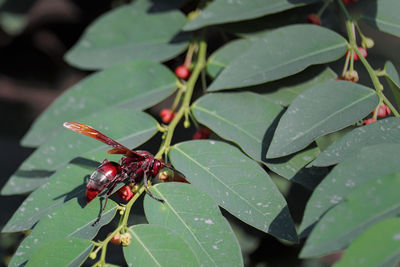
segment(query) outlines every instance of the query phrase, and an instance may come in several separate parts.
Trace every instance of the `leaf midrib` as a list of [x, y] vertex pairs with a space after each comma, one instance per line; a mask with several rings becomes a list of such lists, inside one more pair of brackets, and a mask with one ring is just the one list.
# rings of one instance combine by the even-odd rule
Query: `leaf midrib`
[[[200, 241], [197, 237], [193, 232], [189, 226], [188, 226], [184, 220], [179, 214], [172, 206], [167, 200], [165, 203], [166, 204], [167, 204], [171, 210], [182, 223], [184, 226], [189, 232], [191, 234], [198, 245], [207, 256], [214, 264], [216, 266], [218, 266], [216, 262], [214, 260], [205, 249], [202, 245]], [[168, 199], [159, 191], [157, 187], [153, 187], [153, 190], [157, 192], [161, 198], [162, 199]]]
[[215, 175], [207, 169], [204, 167], [197, 161], [191, 157], [178, 147], [175, 147], [175, 150], [179, 151], [185, 156], [197, 165], [206, 172], [215, 178], [216, 180], [217, 181], [225, 187], [231, 192], [233, 193], [240, 199], [250, 207], [260, 214], [264, 217], [266, 217], [265, 216], [262, 211], [258, 210], [258, 208], [254, 206], [244, 198], [237, 192], [231, 188], [227, 185]]
[[307, 135], [310, 132], [333, 117], [339, 114], [343, 111], [347, 109], [352, 106], [356, 105], [357, 103], [361, 102], [366, 99], [369, 98], [375, 94], [375, 92], [371, 91], [370, 93], [360, 98], [355, 101], [350, 103], [351, 104], [346, 105], [332, 113], [309, 128], [304, 132], [301, 133], [303, 134], [299, 134], [291, 139], [291, 143], [303, 136]]
[[147, 247], [142, 241], [136, 234], [132, 229], [133, 228], [129, 228], [129, 230], [139, 243], [144, 249], [147, 253], [152, 259], [156, 265], [160, 267], [162, 266], [153, 255]]

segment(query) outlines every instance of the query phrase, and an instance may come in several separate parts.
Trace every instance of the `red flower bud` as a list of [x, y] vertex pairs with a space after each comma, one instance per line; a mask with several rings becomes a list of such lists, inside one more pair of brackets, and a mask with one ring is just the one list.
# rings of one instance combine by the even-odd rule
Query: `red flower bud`
[[190, 72], [186, 66], [182, 65], [178, 66], [175, 70], [175, 73], [178, 78], [185, 79], [189, 78], [190, 74]]
[[208, 139], [211, 133], [211, 130], [207, 128], [203, 128], [199, 129], [193, 136], [194, 141], [195, 140], [200, 139]]
[[134, 194], [131, 189], [130, 187], [125, 185], [126, 186], [121, 187], [117, 192], [117, 195], [123, 200], [127, 202], [132, 198]]
[[316, 14], [309, 14], [307, 17], [307, 21], [312, 24], [318, 25], [319, 26], [321, 25], [321, 21], [319, 16]]

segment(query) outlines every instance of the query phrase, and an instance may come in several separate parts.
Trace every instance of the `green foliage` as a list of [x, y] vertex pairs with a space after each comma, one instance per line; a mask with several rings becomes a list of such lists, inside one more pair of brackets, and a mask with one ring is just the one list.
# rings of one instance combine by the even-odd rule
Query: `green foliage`
[[[254, 249], [253, 239], [243, 238], [243, 225], [262, 235], [272, 235], [288, 246], [299, 246], [299, 238], [307, 238], [300, 254], [302, 258], [317, 257], [349, 247], [338, 266], [356, 266], [364, 261], [374, 265], [396, 264], [399, 260], [399, 222], [400, 206], [398, 194], [400, 183], [400, 125], [398, 109], [400, 102], [399, 77], [394, 64], [388, 61], [380, 70], [374, 70], [366, 57], [356, 64], [347, 49], [359, 54], [354, 28], [364, 45], [366, 37], [341, 1], [291, 1], [283, 0], [265, 1], [247, 0], [181, 1], [137, 0], [109, 11], [97, 18], [86, 30], [78, 42], [66, 55], [66, 62], [81, 69], [99, 70], [66, 91], [40, 116], [22, 140], [22, 145], [38, 148], [23, 163], [2, 189], [2, 195], [30, 193], [1, 232], [31, 231], [17, 249], [9, 266], [76, 266], [84, 263], [110, 267], [107, 245], [119, 237], [123, 247], [117, 256], [129, 265], [142, 266], [243, 266], [247, 264], [245, 254]], [[118, 190], [122, 184], [113, 189], [113, 183], [88, 204], [85, 197], [88, 182], [94, 183], [99, 176], [91, 176], [105, 158], [117, 162], [124, 156], [105, 154], [112, 147], [62, 128], [64, 121], [75, 121], [89, 125], [130, 149], [136, 149], [147, 141], [145, 148], [161, 144], [159, 151], [150, 148], [150, 153], [169, 164], [154, 177], [148, 171], [157, 165], [134, 158], [141, 163], [131, 172], [143, 168], [151, 183], [147, 186], [140, 173], [133, 179], [121, 179], [134, 193], [126, 203], [115, 194], [109, 200], [100, 220], [94, 225], [104, 204], [104, 195]], [[398, 0], [370, 1], [362, 18], [383, 31], [399, 37]], [[337, 20], [323, 21], [323, 26], [297, 23], [304, 12], [331, 5], [329, 15], [345, 21], [347, 33], [337, 31]], [[153, 107], [172, 95], [175, 99], [172, 105], [167, 100], [160, 105], [175, 113], [172, 119], [163, 123], [155, 116]], [[294, 182], [311, 191], [299, 228], [291, 213], [302, 210], [298, 203], [305, 195]], [[387, 105], [393, 115], [364, 126], [360, 122], [370, 117], [378, 119], [372, 112], [379, 105]], [[372, 84], [362, 78], [361, 83], [333, 80], [339, 75], [342, 79], [364, 66]], [[178, 79], [172, 72], [177, 64], [186, 66], [192, 74], [187, 80]], [[190, 130], [204, 128], [197, 135], [211, 140], [188, 140]], [[118, 153], [130, 157], [116, 144]], [[365, 243], [377, 243], [376, 250]]]

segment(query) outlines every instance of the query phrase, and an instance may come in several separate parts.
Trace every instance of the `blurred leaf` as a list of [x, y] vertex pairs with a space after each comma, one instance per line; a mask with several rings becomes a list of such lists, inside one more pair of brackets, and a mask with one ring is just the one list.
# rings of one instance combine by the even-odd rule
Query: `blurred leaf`
[[27, 24], [28, 18], [28, 14], [31, 9], [36, 2], [36, 0], [2, 0], [0, 3], [0, 23], [1, 27], [7, 34], [12, 35], [16, 35], [21, 33], [25, 28]]
[[210, 91], [237, 88], [260, 84], [282, 78], [299, 72], [311, 65], [319, 64], [332, 61], [339, 58], [345, 53], [347, 45], [345, 39], [336, 33], [325, 28], [313, 25], [299, 24], [279, 28], [262, 36], [227, 65], [227, 67], [221, 72], [208, 89]]
[[219, 205], [238, 218], [248, 224], [262, 231], [266, 232], [283, 239], [296, 242], [297, 240], [297, 235], [285, 200], [267, 173], [255, 162], [251, 160], [241, 153], [237, 148], [222, 142], [206, 140], [184, 142], [174, 146], [170, 153], [171, 161], [175, 168], [185, 174], [187, 180], [204, 192], [208, 193]]
[[184, 30], [195, 30], [206, 26], [231, 22], [240, 21], [257, 18], [266, 15], [275, 13], [292, 8], [318, 1], [318, 0], [270, 0], [266, 2], [262, 0], [232, 1], [230, 0], [216, 0], [211, 3], [203, 10], [200, 13], [195, 19], [189, 22], [184, 26]]
[[267, 153], [267, 158], [273, 158], [285, 156], [300, 150], [306, 147], [317, 138], [321, 136], [341, 129], [354, 123], [363, 118], [367, 115], [378, 105], [379, 99], [375, 92], [371, 89], [361, 85], [349, 82], [339, 81], [332, 81], [316, 85], [298, 96], [292, 103], [282, 117], [275, 132], [270, 146]]
[[[6, 185], [2, 188], [1, 194], [6, 195], [19, 194], [29, 192], [35, 189], [46, 181], [52, 172], [60, 168], [76, 157], [86, 152], [104, 151], [104, 156], [110, 146], [106, 145], [101, 142], [83, 135], [65, 129], [41, 146], [23, 162], [19, 168], [8, 181]], [[82, 118], [79, 122], [89, 125], [100, 131], [128, 147], [133, 148], [143, 143], [152, 137], [157, 132], [157, 125], [155, 120], [148, 114], [132, 109], [114, 107]]]
[[389, 61], [387, 61], [384, 68], [386, 73], [385, 77], [392, 91], [396, 101], [398, 110], [400, 110], [400, 79], [397, 71], [394, 65]]
[[[310, 6], [303, 6], [283, 11], [278, 13], [272, 14], [255, 19], [243, 21], [229, 23], [229, 24], [218, 25], [218, 28], [220, 28], [224, 31], [226, 31], [243, 38], [252, 38], [257, 37], [277, 28], [289, 25], [290, 24], [297, 24], [306, 22], [306, 18], [310, 11]], [[326, 13], [324, 13], [325, 18]]]
[[400, 173], [393, 173], [390, 175], [377, 177], [367, 182], [346, 196], [346, 200], [329, 210], [320, 221], [313, 230], [300, 254], [302, 258], [321, 256], [347, 247], [354, 239], [375, 223], [386, 218], [398, 215], [400, 211], [399, 193], [400, 183]]
[[356, 153], [339, 163], [319, 185], [317, 186], [307, 204], [299, 232], [303, 232], [302, 235], [306, 233], [307, 228], [311, 227], [324, 213], [340, 202], [349, 194], [365, 183], [370, 180], [388, 175], [395, 172], [400, 172], [400, 157], [398, 157], [398, 151], [400, 151], [400, 144], [381, 144], [379, 145], [369, 146], [361, 149]]
[[99, 198], [95, 198], [90, 204], [83, 208], [75, 201], [69, 201], [59, 208], [52, 210], [37, 224], [33, 230], [23, 241], [18, 248], [8, 266], [22, 266], [38, 249], [54, 240], [70, 237], [77, 237], [86, 239], [90, 239], [94, 238], [101, 227], [106, 224], [109, 223], [114, 216], [116, 211], [116, 206], [111, 200], [108, 204], [99, 222], [94, 226], [92, 225], [97, 219], [103, 203]]
[[94, 74], [84, 80], [68, 90], [55, 100], [50, 107], [46, 109], [34, 123], [29, 131], [21, 142], [23, 146], [37, 146], [49, 140], [50, 137], [57, 136], [63, 129], [62, 124], [66, 121], [77, 121], [86, 116], [91, 115], [102, 117], [105, 109], [126, 107], [139, 110], [145, 109], [159, 102], [171, 94], [176, 87], [176, 77], [169, 69], [158, 63], [139, 61], [129, 61]]
[[167, 267], [186, 266], [190, 267], [195, 266], [200, 266], [198, 260], [189, 246], [175, 233], [173, 231], [166, 228], [155, 225], [136, 225], [128, 229], [132, 237], [132, 243], [128, 246], [124, 246], [123, 248], [125, 259], [129, 266], [148, 266]]
[[235, 40], [226, 44], [215, 51], [208, 59], [206, 67], [207, 67], [207, 71], [210, 76], [214, 78], [225, 68], [228, 63], [232, 61], [234, 57], [235, 57], [255, 42], [256, 39], [252, 40], [248, 39], [238, 39], [240, 40]]
[[28, 262], [26, 267], [39, 266], [37, 267], [48, 266], [80, 266], [88, 256], [92, 248], [92, 244], [89, 240], [76, 238], [65, 238], [61, 239], [55, 240], [40, 248], [36, 252]]
[[309, 165], [314, 166], [327, 166], [336, 164], [351, 156], [365, 146], [369, 146], [377, 144], [390, 143], [396, 143], [400, 144], [400, 118], [392, 117], [387, 118], [362, 127], [357, 128], [345, 135], [345, 136], [334, 143], [319, 155], [320, 156]]
[[400, 1], [396, 0], [380, 0], [378, 1], [371, 1], [366, 11], [363, 15], [362, 18], [371, 25], [375, 27], [384, 32], [400, 37], [400, 17], [398, 16], [398, 12], [400, 9]]
[[154, 6], [152, 1], [148, 0], [137, 0], [131, 4], [120, 7], [108, 12], [99, 18], [87, 28], [83, 35], [74, 47], [67, 53], [65, 58], [67, 62], [76, 67], [84, 69], [99, 69], [104, 68], [132, 59], [143, 59], [160, 62], [172, 58], [184, 50], [188, 43], [188, 35], [178, 35], [182, 26], [187, 22], [185, 17], [178, 9], [165, 9], [156, 5]]
[[193, 185], [180, 183], [166, 183], [159, 184], [151, 188], [152, 193], [166, 202], [163, 204], [146, 195], [144, 205], [146, 216], [150, 224], [160, 225], [171, 229], [181, 237], [188, 244], [199, 260], [201, 266], [243, 266], [239, 244], [227, 220], [222, 216], [218, 207], [212, 199], [205, 193], [199, 192]]
[[[75, 159], [74, 161], [58, 171], [45, 183], [28, 196], [2, 230], [2, 232], [12, 232], [29, 230], [44, 216], [48, 214], [53, 210], [71, 200], [82, 206], [86, 204], [85, 193], [87, 181], [92, 172], [99, 166], [101, 161], [106, 157], [113, 161], [117, 160], [122, 156], [106, 154], [107, 152], [99, 151], [97, 152], [89, 153], [85, 156]], [[90, 205], [98, 208], [94, 203]]]
[[339, 262], [335, 264], [335, 267], [355, 266], [395, 266], [400, 260], [400, 218], [390, 218], [373, 225], [353, 242], [346, 251], [343, 257]]
[[[248, 154], [256, 160], [261, 161], [265, 160], [264, 155], [270, 141], [272, 133], [267, 132], [279, 114], [283, 109], [278, 105], [269, 101], [257, 94], [249, 92], [241, 92], [239, 93], [221, 93], [207, 94], [196, 101], [192, 106], [193, 114], [199, 122], [205, 125], [221, 137], [227, 139], [236, 143]], [[252, 114], [250, 118], [248, 114]]]

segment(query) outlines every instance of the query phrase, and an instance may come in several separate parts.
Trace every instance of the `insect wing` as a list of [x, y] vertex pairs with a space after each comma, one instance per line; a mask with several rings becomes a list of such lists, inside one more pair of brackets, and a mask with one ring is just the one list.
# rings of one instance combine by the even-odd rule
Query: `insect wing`
[[130, 149], [117, 147], [118, 148], [114, 148], [108, 151], [107, 152], [107, 153], [112, 154], [119, 154], [126, 155], [128, 157], [132, 158], [137, 161], [143, 160], [144, 158], [143, 156], [131, 150]]
[[62, 125], [66, 128], [75, 132], [88, 136], [104, 143], [113, 147], [115, 148], [111, 150], [107, 153], [116, 154], [122, 154], [127, 156], [136, 158], [141, 159], [144, 157], [134, 152], [116, 141], [100, 132], [97, 130], [87, 125], [81, 123], [75, 122], [66, 122]]

